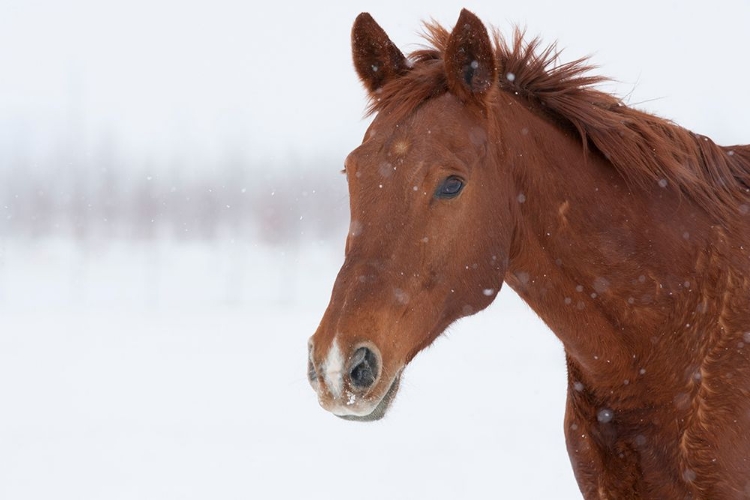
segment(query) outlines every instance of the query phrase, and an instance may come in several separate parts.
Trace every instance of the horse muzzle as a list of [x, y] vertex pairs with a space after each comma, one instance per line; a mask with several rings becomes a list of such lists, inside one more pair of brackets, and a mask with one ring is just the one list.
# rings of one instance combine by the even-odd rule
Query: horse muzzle
[[384, 376], [382, 360], [379, 350], [372, 344], [358, 345], [348, 356], [343, 353], [337, 341], [334, 340], [323, 362], [316, 364], [313, 358], [312, 341], [309, 346], [308, 377], [311, 385], [318, 395], [319, 404], [326, 410], [343, 419], [361, 421], [372, 421], [382, 419], [399, 389], [400, 371], [390, 377]]

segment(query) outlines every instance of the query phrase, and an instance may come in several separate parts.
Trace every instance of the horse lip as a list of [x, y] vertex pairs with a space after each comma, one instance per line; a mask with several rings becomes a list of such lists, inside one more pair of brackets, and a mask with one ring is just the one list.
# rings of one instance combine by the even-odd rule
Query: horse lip
[[383, 418], [395, 397], [400, 383], [400, 372], [394, 378], [388, 390], [381, 400], [371, 413], [362, 416], [352, 415], [336, 415], [340, 418], [345, 420], [367, 422], [376, 421]]

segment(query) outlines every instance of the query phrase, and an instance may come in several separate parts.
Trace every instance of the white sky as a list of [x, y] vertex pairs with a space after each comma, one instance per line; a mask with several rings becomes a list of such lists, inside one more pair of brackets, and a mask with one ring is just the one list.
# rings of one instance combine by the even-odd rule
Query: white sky
[[743, 0], [710, 2], [635, 0], [626, 2], [527, 0], [522, 2], [437, 0], [317, 3], [289, 2], [150, 0], [109, 1], [89, 0], [0, 0], [0, 154], [34, 151], [41, 155], [67, 148], [86, 154], [108, 140], [127, 156], [160, 164], [186, 158], [211, 160], [238, 153], [254, 160], [285, 160], [292, 163], [323, 158], [343, 158], [359, 141], [367, 122], [361, 118], [366, 101], [350, 62], [349, 31], [356, 14], [368, 10], [406, 53], [418, 45], [421, 20], [433, 18], [451, 27], [463, 5], [471, 9], [485, 21], [508, 33], [512, 24], [521, 24], [550, 42], [558, 39], [566, 60], [591, 53], [601, 72], [621, 82], [608, 90], [630, 95], [629, 101], [724, 143], [750, 142], [750, 104], [746, 94], [750, 73], [746, 60], [750, 39], [750, 2]]

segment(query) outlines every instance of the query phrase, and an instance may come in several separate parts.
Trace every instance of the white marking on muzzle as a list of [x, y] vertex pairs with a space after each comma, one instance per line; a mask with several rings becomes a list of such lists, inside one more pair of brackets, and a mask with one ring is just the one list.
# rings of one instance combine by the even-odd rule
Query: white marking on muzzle
[[340, 397], [343, 390], [343, 382], [344, 365], [345, 361], [343, 355], [336, 338], [334, 339], [325, 361], [323, 374], [326, 384], [332, 395], [336, 400]]

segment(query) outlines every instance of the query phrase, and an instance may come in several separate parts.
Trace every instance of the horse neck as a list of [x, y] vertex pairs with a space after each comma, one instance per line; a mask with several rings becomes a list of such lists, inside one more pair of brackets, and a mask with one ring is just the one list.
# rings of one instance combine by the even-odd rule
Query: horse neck
[[502, 105], [504, 150], [499, 153], [504, 165], [510, 165], [518, 191], [515, 234], [506, 281], [540, 316], [563, 342], [567, 354], [583, 372], [598, 380], [611, 376], [621, 385], [623, 373], [640, 371], [645, 357], [653, 358], [654, 344], [679, 324], [688, 321], [701, 299], [694, 292], [700, 279], [699, 256], [717, 237], [708, 216], [668, 186], [634, 188], [596, 151], [585, 152], [578, 137], [510, 98]]

